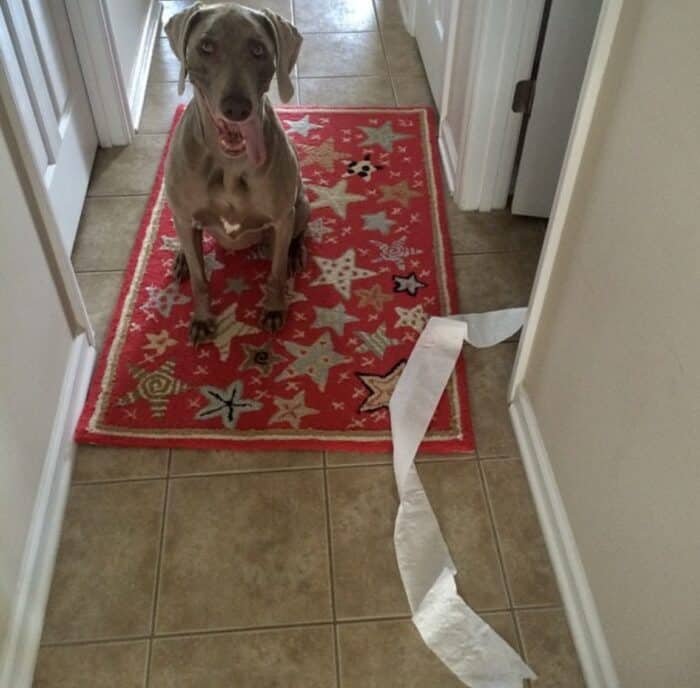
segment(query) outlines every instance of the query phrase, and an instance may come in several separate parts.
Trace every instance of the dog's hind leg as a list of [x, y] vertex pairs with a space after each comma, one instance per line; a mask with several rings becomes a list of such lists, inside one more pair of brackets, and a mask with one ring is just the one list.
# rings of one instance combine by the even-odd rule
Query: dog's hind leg
[[290, 244], [288, 262], [288, 272], [291, 277], [305, 269], [307, 261], [307, 252], [305, 244], [305, 238], [310, 216], [310, 207], [307, 197], [302, 189], [297, 199], [295, 210], [293, 236]]

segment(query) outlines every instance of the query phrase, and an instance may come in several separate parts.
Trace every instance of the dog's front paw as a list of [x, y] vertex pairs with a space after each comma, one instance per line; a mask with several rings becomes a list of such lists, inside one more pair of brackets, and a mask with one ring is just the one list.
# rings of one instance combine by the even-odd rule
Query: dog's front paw
[[200, 319], [195, 317], [192, 321], [189, 332], [190, 340], [195, 345], [212, 339], [216, 332], [216, 323], [213, 317], [204, 318]]
[[177, 282], [181, 282], [185, 280], [189, 277], [189, 270], [184, 253], [181, 251], [177, 253], [172, 269], [172, 273]]
[[262, 326], [265, 331], [272, 333], [278, 332], [284, 325], [286, 313], [282, 310], [268, 310], [264, 312], [262, 320]]

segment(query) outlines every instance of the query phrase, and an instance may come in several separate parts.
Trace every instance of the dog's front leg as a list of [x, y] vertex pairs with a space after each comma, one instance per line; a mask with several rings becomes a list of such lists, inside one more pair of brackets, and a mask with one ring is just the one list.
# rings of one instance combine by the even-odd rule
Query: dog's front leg
[[268, 277], [264, 302], [263, 327], [268, 332], [277, 332], [283, 325], [285, 320], [287, 304], [286, 299], [288, 272], [289, 251], [294, 232], [295, 218], [295, 211], [293, 207], [286, 216], [274, 224], [272, 239], [272, 261], [270, 273]]
[[[203, 233], [201, 228], [194, 225], [190, 219], [184, 221], [175, 217], [175, 225], [180, 243], [181, 253], [176, 260], [176, 271], [183, 274], [181, 263], [184, 258], [190, 277], [193, 301], [193, 317], [190, 329], [190, 340], [196, 344], [212, 337], [215, 333], [215, 321], [210, 311], [208, 289], [203, 256]], [[178, 271], [178, 262], [181, 266]]]

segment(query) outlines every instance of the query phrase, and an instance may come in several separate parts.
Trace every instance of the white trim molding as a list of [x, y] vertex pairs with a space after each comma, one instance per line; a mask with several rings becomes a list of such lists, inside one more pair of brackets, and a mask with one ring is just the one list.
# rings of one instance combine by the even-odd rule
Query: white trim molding
[[399, 7], [404, 25], [407, 31], [411, 36], [415, 35], [416, 13], [416, 3], [423, 0], [398, 0]]
[[588, 688], [619, 688], [619, 683], [592, 594], [557, 483], [541, 433], [535, 412], [525, 390], [520, 386], [510, 406], [511, 417], [538, 515], [564, 604], [568, 621]]
[[17, 592], [14, 598], [7, 632], [0, 656], [0, 688], [26, 688], [31, 686], [33, 673], [40, 642], [45, 613], [69, 488], [76, 446], [73, 440], [73, 433], [85, 399], [95, 359], [95, 350], [84, 333], [74, 339], [64, 377], [56, 413], [23, 555]]
[[132, 86], [129, 95], [129, 101], [131, 116], [134, 128], [138, 130], [140, 123], [154, 48], [160, 29], [160, 22], [162, 6], [159, 0], [151, 0], [148, 11], [147, 18], [138, 51], [137, 57], [132, 75]]

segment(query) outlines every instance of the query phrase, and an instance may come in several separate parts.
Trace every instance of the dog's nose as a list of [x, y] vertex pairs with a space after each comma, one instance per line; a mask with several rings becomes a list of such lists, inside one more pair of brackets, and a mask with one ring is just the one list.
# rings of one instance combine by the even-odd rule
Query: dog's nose
[[252, 104], [250, 100], [244, 97], [236, 95], [230, 95], [223, 98], [221, 102], [221, 111], [224, 116], [231, 121], [238, 122], [247, 120], [252, 111]]

